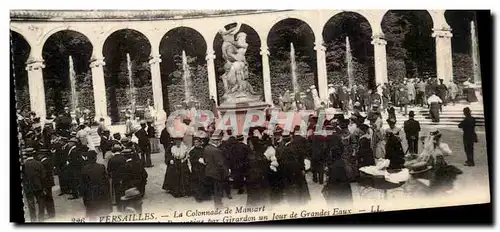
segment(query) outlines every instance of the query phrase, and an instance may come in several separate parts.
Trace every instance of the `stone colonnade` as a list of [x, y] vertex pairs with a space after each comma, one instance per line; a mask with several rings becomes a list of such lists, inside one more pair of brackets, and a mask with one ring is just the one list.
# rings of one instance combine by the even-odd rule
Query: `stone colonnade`
[[[217, 96], [217, 87], [214, 61], [215, 57], [213, 43], [219, 29], [228, 24], [236, 22], [244, 23], [251, 27], [259, 34], [261, 45], [260, 52], [262, 59], [264, 98], [267, 103], [272, 104], [271, 81], [269, 62], [269, 53], [267, 41], [271, 28], [280, 21], [289, 18], [299, 19], [309, 25], [313, 32], [315, 44], [314, 49], [317, 55], [317, 72], [319, 97], [324, 100], [328, 99], [326, 56], [322, 33], [325, 25], [332, 16], [346, 11], [336, 10], [290, 10], [286, 11], [271, 11], [226, 15], [215, 15], [211, 17], [197, 18], [189, 18], [175, 17], [171, 19], [158, 19], [136, 20], [140, 12], [99, 12], [55, 12], [57, 13], [34, 11], [11, 11], [11, 29], [23, 36], [31, 47], [31, 53], [26, 68], [28, 72], [31, 109], [42, 117], [46, 117], [45, 95], [42, 70], [44, 66], [42, 55], [42, 48], [48, 38], [57, 31], [70, 30], [79, 32], [85, 35], [93, 45], [93, 53], [90, 65], [93, 83], [96, 118], [104, 117], [109, 123], [107, 108], [103, 66], [106, 62], [102, 52], [105, 40], [114, 32], [123, 29], [133, 29], [145, 35], [152, 47], [150, 58], [153, 98], [158, 120], [162, 122], [167, 118], [163, 106], [163, 100], [160, 69], [161, 60], [159, 50], [159, 45], [162, 38], [168, 31], [178, 27], [189, 27], [199, 31], [207, 44], [206, 58], [208, 73], [209, 92], [211, 96]], [[436, 40], [436, 56], [437, 76], [447, 83], [453, 80], [452, 71], [451, 30], [444, 17], [444, 10], [428, 10], [433, 22], [433, 31], [432, 35]], [[387, 68], [386, 41], [380, 24], [387, 10], [350, 10], [365, 17], [370, 24], [373, 34], [371, 43], [374, 47], [375, 69], [375, 83], [379, 84], [387, 82]], [[24, 21], [26, 14], [31, 15], [35, 18], [41, 14], [49, 14], [43, 16], [58, 18], [49, 20]], [[110, 20], [116, 15], [125, 17], [124, 21]], [[91, 21], [80, 20], [86, 16], [96, 18]], [[61, 14], [68, 18], [74, 17], [75, 20], [62, 19]], [[24, 15], [17, 21], [16, 15]], [[151, 11], [151, 15], [157, 14], [157, 11]]]

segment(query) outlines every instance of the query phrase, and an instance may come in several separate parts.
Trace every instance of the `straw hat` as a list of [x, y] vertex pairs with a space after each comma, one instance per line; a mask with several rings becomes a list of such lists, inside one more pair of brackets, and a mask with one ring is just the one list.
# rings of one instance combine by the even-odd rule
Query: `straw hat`
[[125, 190], [125, 194], [120, 199], [123, 201], [129, 200], [136, 199], [140, 197], [140, 193], [138, 189], [134, 187], [135, 188], [132, 188]]

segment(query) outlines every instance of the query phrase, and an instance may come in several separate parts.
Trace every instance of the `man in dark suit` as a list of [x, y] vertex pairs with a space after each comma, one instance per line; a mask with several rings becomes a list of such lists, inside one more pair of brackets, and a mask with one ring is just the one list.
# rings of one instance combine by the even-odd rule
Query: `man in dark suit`
[[150, 143], [149, 139], [150, 137], [147, 130], [147, 125], [145, 121], [141, 121], [140, 123], [141, 129], [138, 130], [135, 134], [138, 139], [138, 145], [141, 155], [141, 160], [145, 167], [153, 167], [152, 163], [151, 162], [151, 150]]
[[121, 152], [122, 151], [122, 147], [118, 144], [111, 148], [113, 155], [110, 159], [109, 159], [107, 167], [108, 174], [110, 175], [111, 179], [111, 194], [112, 198], [117, 206], [119, 213], [123, 210], [121, 206], [120, 197], [122, 196], [119, 194], [125, 190], [120, 190], [120, 183], [118, 179], [118, 172], [119, 168], [125, 164], [127, 159], [125, 158]]
[[223, 182], [229, 177], [229, 172], [223, 152], [219, 147], [221, 143], [222, 136], [219, 134], [213, 134], [210, 140], [208, 145], [204, 148], [203, 155], [202, 163], [206, 163], [205, 174], [213, 189], [215, 208], [222, 208]]
[[147, 180], [148, 175], [146, 171], [142, 165], [140, 160], [138, 156], [132, 148], [132, 142], [124, 143], [125, 147], [121, 154], [126, 158], [126, 163], [120, 166], [117, 171], [117, 175], [115, 179], [119, 181], [120, 185], [119, 189], [124, 191], [119, 193], [121, 197], [123, 195], [125, 190], [132, 188], [137, 188], [143, 197], [145, 191], [145, 187]]
[[71, 200], [79, 198], [79, 184], [81, 172], [81, 168], [83, 167], [85, 161], [83, 157], [83, 153], [88, 151], [88, 147], [81, 144], [77, 138], [71, 138], [69, 141], [69, 149], [67, 155], [68, 159], [66, 165], [67, 163], [67, 168], [69, 176], [68, 183], [69, 190], [72, 195], [69, 199]]
[[43, 193], [42, 197], [44, 204], [44, 210], [47, 210], [48, 218], [55, 218], [55, 213], [54, 202], [52, 194], [52, 188], [55, 184], [54, 183], [54, 177], [53, 173], [54, 167], [49, 149], [40, 149], [38, 153], [37, 158], [42, 164], [44, 168], [44, 178], [42, 182], [43, 189]]
[[95, 217], [102, 215], [107, 215], [112, 212], [110, 201], [109, 186], [109, 182], [105, 166], [101, 164], [96, 163], [97, 157], [97, 153], [94, 151], [88, 151], [85, 155], [87, 158], [87, 164], [82, 168], [81, 175], [80, 186], [80, 190], [86, 210], [86, 216], [91, 218], [91, 220], [95, 220]]
[[407, 141], [408, 147], [408, 152], [411, 154], [418, 154], [418, 147], [419, 133], [421, 129], [418, 121], [414, 120], [414, 115], [415, 115], [414, 111], [410, 111], [409, 114], [409, 118], [408, 120], [404, 122], [404, 129]]
[[326, 134], [318, 133], [313, 133], [311, 140], [311, 146], [312, 154], [311, 165], [313, 176], [313, 182], [316, 183], [323, 184], [324, 180], [325, 161], [327, 153], [327, 139]]
[[[27, 148], [22, 151], [23, 155], [27, 157], [24, 162], [23, 167], [23, 190], [25, 194], [28, 204], [28, 208], [31, 222], [43, 221], [44, 213], [44, 202], [43, 197], [44, 193], [43, 182], [45, 178], [45, 172], [42, 163], [34, 159], [34, 148]], [[36, 212], [35, 199], [38, 206], [38, 219]]]
[[467, 160], [466, 161], [464, 165], [467, 166], [475, 166], [474, 157], [474, 143], [477, 143], [478, 141], [477, 135], [475, 131], [475, 127], [476, 123], [475, 118], [471, 115], [471, 111], [469, 107], [465, 107], [463, 110], [465, 117], [459, 124], [458, 127], [462, 129], [463, 131], [463, 142]]
[[247, 144], [243, 143], [244, 135], [237, 135], [235, 140], [234, 138], [229, 140], [234, 140], [232, 147], [231, 145], [231, 150], [229, 159], [230, 163], [231, 175], [233, 179], [234, 188], [238, 190], [238, 194], [244, 194], [245, 179], [244, 178], [248, 171], [249, 166], [249, 162], [248, 157], [250, 152], [250, 148]]

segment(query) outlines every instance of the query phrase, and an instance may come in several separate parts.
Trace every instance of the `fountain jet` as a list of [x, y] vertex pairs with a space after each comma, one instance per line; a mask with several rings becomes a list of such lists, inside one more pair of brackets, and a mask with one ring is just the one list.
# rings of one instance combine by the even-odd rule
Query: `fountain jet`
[[300, 91], [297, 79], [297, 69], [296, 64], [295, 51], [293, 43], [291, 43], [290, 46], [290, 56], [291, 66], [292, 84], [294, 93], [296, 93]]
[[347, 67], [348, 83], [349, 87], [347, 88], [352, 89], [354, 82], [353, 78], [352, 61], [352, 57], [350, 45], [349, 38], [350, 37], [346, 36], [346, 61]]
[[71, 93], [71, 104], [73, 112], [78, 106], [78, 98], [76, 90], [76, 76], [74, 68], [74, 64], [73, 61], [72, 56], [69, 56], [69, 74]]

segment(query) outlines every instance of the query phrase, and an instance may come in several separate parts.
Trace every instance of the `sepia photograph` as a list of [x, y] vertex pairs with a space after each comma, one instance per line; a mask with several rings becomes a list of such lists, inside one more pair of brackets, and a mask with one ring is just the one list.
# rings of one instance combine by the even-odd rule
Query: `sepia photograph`
[[239, 223], [264, 222], [491, 203], [489, 160], [493, 152], [487, 149], [486, 126], [482, 79], [491, 83], [491, 73], [482, 73], [478, 31], [483, 30], [476, 10], [416, 9], [400, 10], [383, 9], [208, 10], [34, 10], [10, 9], [10, 72], [17, 125], [18, 152], [10, 155], [11, 162], [19, 162], [21, 169], [10, 172], [20, 176], [22, 192], [10, 194], [22, 198], [25, 223]]

